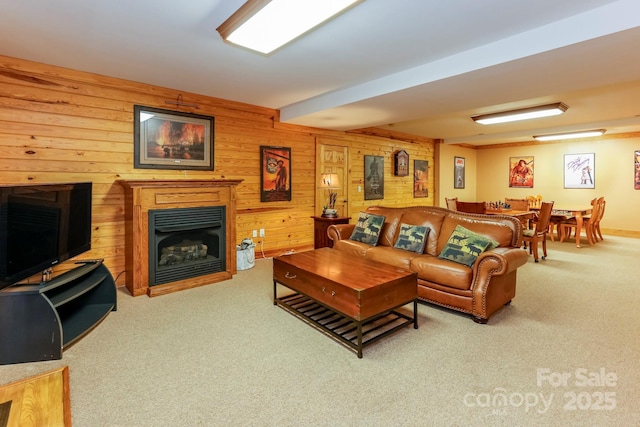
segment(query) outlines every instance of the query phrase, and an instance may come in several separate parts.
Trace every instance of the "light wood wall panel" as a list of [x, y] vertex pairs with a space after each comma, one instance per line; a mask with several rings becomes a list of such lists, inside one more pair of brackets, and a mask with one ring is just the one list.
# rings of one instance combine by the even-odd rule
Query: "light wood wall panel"
[[[277, 110], [190, 93], [8, 57], [0, 56], [0, 184], [91, 181], [94, 185], [92, 250], [83, 257], [104, 259], [120, 286], [124, 286], [124, 194], [116, 179], [244, 179], [237, 189], [237, 242], [251, 235], [252, 230], [265, 228], [266, 236], [258, 247], [258, 254], [276, 255], [290, 249], [303, 250], [313, 248], [313, 217], [315, 210], [315, 149], [317, 141], [327, 137], [343, 141], [351, 148], [350, 172], [351, 216], [371, 204], [398, 205], [433, 204], [432, 197], [413, 200], [412, 187], [413, 177], [392, 177], [392, 155], [395, 150], [404, 149], [410, 154], [410, 172], [413, 173], [413, 159], [427, 160], [433, 165], [433, 141], [374, 129], [347, 133], [279, 123]], [[134, 104], [215, 116], [215, 171], [134, 169], [133, 110]], [[261, 203], [260, 198], [260, 145], [292, 147], [292, 201]], [[364, 193], [357, 193], [357, 181], [362, 179], [365, 153], [385, 156], [385, 200], [363, 201]], [[199, 105], [199, 109], [169, 105], [166, 101], [176, 101], [180, 94], [185, 102]], [[430, 171], [430, 193], [433, 185]]]

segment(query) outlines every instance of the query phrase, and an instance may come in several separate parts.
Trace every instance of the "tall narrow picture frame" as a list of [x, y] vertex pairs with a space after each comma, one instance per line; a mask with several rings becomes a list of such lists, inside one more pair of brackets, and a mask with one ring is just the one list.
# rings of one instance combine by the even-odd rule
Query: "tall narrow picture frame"
[[369, 200], [384, 199], [384, 159], [382, 156], [364, 155], [364, 173], [365, 177], [364, 188], [364, 199]]
[[595, 153], [584, 153], [580, 154], [564, 154], [564, 188], [568, 189], [572, 188], [581, 189], [579, 188], [591, 189], [595, 188]]
[[465, 189], [465, 158], [463, 157], [454, 156], [454, 189]]
[[509, 157], [509, 187], [516, 188], [533, 188], [534, 184], [534, 156], [520, 156], [518, 157]]
[[428, 173], [429, 165], [428, 161], [424, 160], [414, 160], [414, 198], [420, 198], [429, 196], [428, 185]]
[[287, 147], [261, 146], [260, 151], [261, 172], [260, 175], [261, 188], [260, 193], [261, 202], [287, 201], [291, 201], [291, 148]]
[[214, 118], [209, 116], [142, 106], [134, 104], [134, 168], [197, 170], [214, 170]]
[[636, 190], [640, 190], [640, 150], [635, 150], [634, 155], [634, 187]]

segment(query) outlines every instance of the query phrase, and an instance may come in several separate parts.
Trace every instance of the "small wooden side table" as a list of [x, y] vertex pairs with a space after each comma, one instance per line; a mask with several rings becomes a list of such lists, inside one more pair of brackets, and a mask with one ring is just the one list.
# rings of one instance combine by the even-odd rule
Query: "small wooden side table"
[[330, 225], [337, 224], [348, 224], [350, 220], [350, 217], [335, 217], [333, 218], [317, 216], [313, 216], [314, 222], [314, 248], [316, 249], [324, 247], [332, 247], [333, 241], [329, 239], [327, 233], [327, 229]]

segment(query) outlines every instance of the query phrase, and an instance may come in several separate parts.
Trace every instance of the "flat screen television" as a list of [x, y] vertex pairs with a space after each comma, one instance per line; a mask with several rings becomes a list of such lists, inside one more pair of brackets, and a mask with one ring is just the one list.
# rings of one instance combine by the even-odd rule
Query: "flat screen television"
[[6, 186], [0, 186], [0, 289], [10, 286], [91, 249], [91, 222], [92, 182], [82, 183], [36, 184], [26, 184]]

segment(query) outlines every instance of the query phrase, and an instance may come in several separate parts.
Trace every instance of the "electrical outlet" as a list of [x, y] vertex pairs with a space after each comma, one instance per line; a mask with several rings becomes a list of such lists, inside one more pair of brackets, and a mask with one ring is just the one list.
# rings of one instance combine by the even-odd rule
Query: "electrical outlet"
[[252, 232], [252, 237], [254, 238], [258, 237], [257, 230], [254, 229]]
[[265, 237], [265, 229], [261, 228], [259, 231], [260, 238], [261, 237]]

